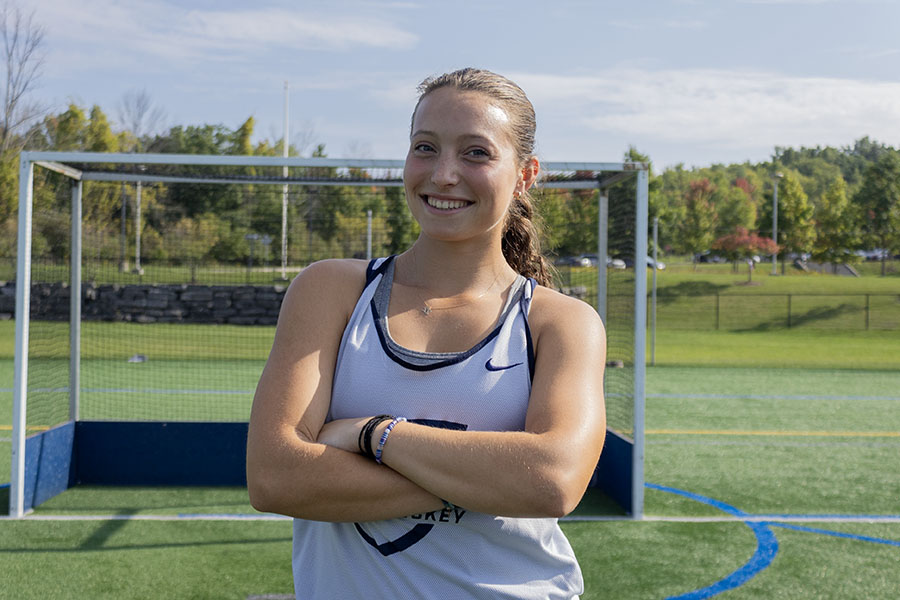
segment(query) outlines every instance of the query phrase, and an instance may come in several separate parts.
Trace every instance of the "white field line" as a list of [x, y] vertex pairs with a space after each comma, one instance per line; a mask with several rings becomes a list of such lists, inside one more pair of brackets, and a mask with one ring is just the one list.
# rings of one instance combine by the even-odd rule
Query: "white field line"
[[[68, 515], [36, 514], [30, 513], [18, 520], [29, 521], [290, 521], [291, 517], [269, 514], [187, 514], [165, 515], [142, 514], [132, 515], [112, 514], [104, 515], [100, 514], [94, 515]], [[0, 520], [17, 520], [7, 516], [0, 516]]]
[[[717, 516], [662, 516], [644, 515], [641, 521], [650, 522], [718, 523], [723, 522], [743, 523], [748, 522], [783, 523], [863, 523], [867, 524], [900, 523], [900, 515], [758, 515], [734, 516], [729, 515]], [[624, 516], [568, 516], [559, 520], [562, 521], [633, 521], [632, 517]]]
[[[745, 522], [798, 523], [864, 523], [869, 524], [900, 523], [900, 515], [811, 515], [761, 514], [759, 515], [733, 516], [729, 515], [715, 516], [661, 516], [645, 515], [641, 520], [647, 522], [677, 522], [696, 523]], [[114, 514], [106, 515], [69, 515], [35, 514], [31, 513], [19, 519], [0, 515], [0, 520], [49, 521], [290, 521], [291, 517], [269, 514], [194, 514], [160, 515], [147, 514], [129, 515]], [[573, 522], [634, 521], [630, 516], [568, 516], [559, 520]]]

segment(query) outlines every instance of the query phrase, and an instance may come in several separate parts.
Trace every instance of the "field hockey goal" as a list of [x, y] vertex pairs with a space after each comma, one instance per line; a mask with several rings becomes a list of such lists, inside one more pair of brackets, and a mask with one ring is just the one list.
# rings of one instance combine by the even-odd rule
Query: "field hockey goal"
[[[370, 258], [400, 252], [416, 238], [418, 228], [406, 209], [401, 177], [403, 161], [189, 155], [22, 152], [20, 161], [18, 235], [15, 256], [0, 257], [0, 280], [15, 280], [15, 351], [13, 368], [10, 514], [18, 517], [73, 485], [243, 485], [247, 422], [254, 389], [271, 346], [279, 304], [290, 279], [310, 262], [331, 257]], [[638, 519], [643, 511], [643, 419], [646, 301], [647, 167], [639, 163], [546, 163], [534, 198], [549, 227], [549, 246], [567, 249], [559, 268], [559, 288], [594, 305], [607, 326], [609, 363], [605, 380], [609, 435], [593, 483]]]

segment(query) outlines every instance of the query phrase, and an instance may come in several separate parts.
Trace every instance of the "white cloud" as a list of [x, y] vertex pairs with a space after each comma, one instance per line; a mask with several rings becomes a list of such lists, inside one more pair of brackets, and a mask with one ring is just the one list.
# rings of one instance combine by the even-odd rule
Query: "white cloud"
[[664, 144], [702, 145], [725, 149], [734, 148], [842, 144], [867, 134], [890, 143], [900, 140], [900, 83], [828, 78], [794, 77], [773, 73], [686, 69], [665, 71], [627, 70], [606, 71], [593, 76], [521, 75], [513, 76], [526, 90], [534, 102], [545, 110], [561, 110], [583, 126], [600, 134], [636, 137]]
[[346, 49], [352, 47], [370, 47], [404, 49], [412, 47], [417, 41], [417, 36], [407, 32], [382, 19], [343, 15], [310, 15], [276, 8], [239, 11], [190, 11], [187, 15], [187, 21], [180, 34], [198, 36], [207, 43], [229, 47], [236, 43], [248, 45], [259, 44], [276, 44], [293, 49]]
[[[218, 60], [270, 52], [275, 46], [289, 51], [316, 50], [340, 51], [374, 49], [404, 50], [414, 46], [419, 38], [381, 16], [368, 16], [362, 13], [316, 12], [269, 7], [233, 10], [188, 9], [159, 0], [136, 0], [124, 3], [113, 0], [84, 0], [78, 3], [48, 0], [40, 6], [39, 19], [47, 26], [51, 45], [66, 48], [70, 56], [59, 56], [70, 61], [105, 65], [135, 61], [148, 65], [155, 59], [174, 61]], [[110, 54], [108, 48], [117, 48], [118, 52]]]
[[846, 0], [739, 0], [739, 3], [748, 4], [768, 4], [772, 5], [789, 4], [810, 5], [831, 3], [846, 2]]

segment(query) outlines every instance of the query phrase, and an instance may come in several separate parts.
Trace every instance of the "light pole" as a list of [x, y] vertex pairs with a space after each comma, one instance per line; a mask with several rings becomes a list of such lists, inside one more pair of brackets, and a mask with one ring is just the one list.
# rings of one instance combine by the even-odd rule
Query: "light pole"
[[777, 249], [778, 237], [777, 223], [778, 215], [778, 180], [784, 177], [781, 172], [775, 172], [773, 179], [774, 184], [773, 201], [773, 220], [772, 229], [773, 233], [772, 238], [776, 245], [775, 250], [772, 256], [772, 275], [777, 275], [777, 267], [778, 247]]
[[[282, 221], [281, 244], [281, 280], [287, 280], [286, 270], [287, 264], [287, 231], [288, 209], [288, 186], [286, 182], [282, 189]], [[282, 149], [282, 157], [287, 158], [289, 154], [288, 133], [289, 122], [288, 111], [288, 81], [284, 82], [284, 129]], [[288, 168], [286, 164], [282, 171], [283, 178], [287, 179], [288, 175]]]

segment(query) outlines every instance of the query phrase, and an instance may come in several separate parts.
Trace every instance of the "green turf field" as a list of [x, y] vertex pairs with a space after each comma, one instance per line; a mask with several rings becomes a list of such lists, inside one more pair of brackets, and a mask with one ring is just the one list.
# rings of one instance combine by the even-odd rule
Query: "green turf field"
[[[646, 481], [704, 496], [752, 515], [847, 515], [900, 516], [900, 471], [892, 467], [900, 454], [900, 370], [780, 369], [669, 366], [648, 368]], [[54, 597], [62, 588], [79, 590], [75, 597], [133, 598], [163, 596], [235, 598], [290, 592], [290, 527], [288, 522], [103, 520], [99, 521], [33, 521], [0, 523], [0, 564], [11, 576], [13, 597]], [[714, 585], [750, 561], [758, 543], [749, 526], [729, 518], [721, 508], [661, 490], [647, 488], [645, 522], [567, 522], [562, 524], [582, 562], [587, 584], [586, 598], [664, 598]], [[891, 598], [900, 583], [900, 522], [795, 522], [830, 534], [770, 526], [779, 548], [770, 565], [724, 596], [736, 598]], [[127, 488], [75, 488], [37, 508], [35, 516], [111, 515], [142, 518], [198, 514], [252, 514], [243, 489]], [[140, 569], [141, 574], [105, 588], [95, 574], [117, 573]], [[27, 573], [43, 574], [30, 580]]]
[[[836, 598], [896, 599], [900, 580], [900, 332], [893, 330], [786, 328], [727, 330], [676, 326], [661, 320], [656, 339], [655, 365], [647, 368], [645, 491], [645, 521], [566, 521], [562, 525], [579, 557], [586, 578], [586, 598], [667, 598], [698, 591], [692, 597], [803, 599]], [[244, 488], [101, 488], [79, 487], [53, 498], [23, 521], [0, 520], [0, 597], [149, 598], [244, 598], [291, 593], [290, 523], [286, 521], [192, 520], [184, 515], [252, 515]], [[86, 323], [82, 383], [83, 418], [187, 418], [246, 419], [253, 389], [271, 340], [272, 329]], [[713, 284], [734, 294], [795, 293], [801, 288], [818, 293], [843, 293], [852, 285], [866, 293], [900, 292], [898, 277], [849, 279], [808, 275], [782, 278], [761, 276], [762, 286], [737, 286], [747, 273], [722, 272], [717, 280], [678, 270], [666, 274], [668, 285], [683, 292]], [[12, 322], [0, 322], [0, 482], [8, 480], [12, 373]], [[65, 385], [65, 360], [49, 352], [34, 359], [34, 376]], [[607, 500], [591, 494], [574, 516], [622, 516]], [[145, 362], [127, 362], [135, 353], [147, 356]], [[0, 504], [8, 492], [0, 487]]]

